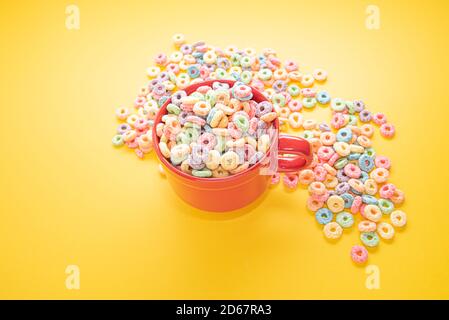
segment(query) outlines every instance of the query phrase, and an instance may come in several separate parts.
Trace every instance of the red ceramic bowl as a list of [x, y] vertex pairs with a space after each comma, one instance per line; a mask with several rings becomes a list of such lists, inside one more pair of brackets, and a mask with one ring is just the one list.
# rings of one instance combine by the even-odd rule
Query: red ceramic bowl
[[[274, 127], [276, 131], [277, 143], [272, 143], [270, 149], [265, 158], [246, 170], [234, 175], [223, 178], [200, 178], [186, 174], [170, 163], [162, 154], [159, 147], [159, 138], [156, 133], [156, 127], [163, 115], [167, 114], [167, 105], [171, 102], [169, 98], [160, 109], [155, 119], [153, 129], [153, 141], [155, 151], [165, 170], [169, 182], [180, 198], [196, 208], [208, 211], [223, 212], [242, 208], [253, 202], [265, 192], [270, 182], [271, 175], [264, 174], [262, 170], [272, 165], [271, 160], [275, 157], [278, 172], [296, 172], [308, 166], [312, 160], [311, 146], [305, 139], [288, 135], [279, 135], [279, 122], [277, 118], [274, 122]], [[188, 86], [185, 90], [188, 95], [201, 86], [207, 85], [211, 87], [213, 82], [228, 83], [231, 87], [235, 81], [229, 80], [210, 80]], [[266, 97], [260, 92], [253, 88], [253, 99], [257, 102], [267, 101]]]

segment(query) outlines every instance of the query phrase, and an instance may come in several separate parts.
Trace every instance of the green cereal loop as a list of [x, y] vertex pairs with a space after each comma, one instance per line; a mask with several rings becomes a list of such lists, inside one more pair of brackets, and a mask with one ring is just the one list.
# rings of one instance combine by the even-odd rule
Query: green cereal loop
[[191, 127], [189, 127], [185, 129], [185, 132], [188, 137], [191, 141], [195, 141], [199, 138], [200, 132], [200, 131], [195, 128]]
[[349, 115], [349, 118], [348, 125], [352, 125], [356, 126], [357, 125], [357, 121], [358, 121], [356, 116], [354, 115]]
[[245, 116], [241, 115], [236, 115], [233, 120], [234, 124], [241, 130], [244, 132], [247, 132], [249, 128], [249, 122], [247, 118]]
[[240, 76], [240, 80], [244, 83], [247, 84], [251, 82], [252, 78], [252, 73], [249, 71], [243, 71]]
[[375, 157], [376, 153], [374, 149], [370, 147], [371, 148], [366, 148], [365, 150], [365, 154], [372, 158]]
[[290, 95], [294, 97], [299, 95], [300, 93], [300, 89], [298, 85], [294, 84], [290, 84], [287, 89], [287, 90]]
[[232, 54], [231, 58], [231, 62], [234, 66], [238, 66], [240, 65], [241, 55], [237, 53], [233, 53], [235, 54]]
[[274, 94], [271, 98], [273, 104], [276, 104], [280, 106], [281, 107], [285, 106], [286, 100], [284, 95], [280, 94]]
[[309, 139], [314, 138], [314, 134], [313, 132], [309, 130], [307, 130], [303, 131], [300, 135], [301, 137], [305, 139]]
[[231, 96], [230, 93], [228, 89], [219, 89], [215, 90], [215, 92], [216, 96], [221, 95], [223, 95], [227, 97], [228, 98], [232, 97]]
[[346, 107], [348, 111], [349, 114], [352, 115], [356, 112], [355, 111], [354, 105], [352, 101], [346, 101], [345, 104], [346, 102]]
[[119, 147], [123, 145], [124, 144], [124, 140], [122, 135], [115, 135], [112, 139], [112, 144], [117, 147]]
[[214, 90], [210, 90], [206, 93], [205, 97], [205, 101], [209, 102], [212, 108], [215, 104], [215, 99], [216, 95]]
[[204, 178], [211, 177], [212, 175], [212, 171], [207, 169], [203, 169], [201, 170], [192, 170], [192, 175], [198, 177]]
[[204, 95], [198, 92], [195, 92], [189, 95], [197, 98], [201, 101], [204, 101], [205, 99]]
[[240, 65], [243, 67], [250, 67], [251, 65], [251, 58], [247, 56], [244, 56], [240, 61]]
[[339, 112], [344, 110], [346, 106], [346, 104], [342, 99], [338, 98], [335, 98], [331, 100], [331, 108], [335, 111]]
[[264, 68], [265, 69], [261, 69], [258, 73], [258, 76], [260, 79], [266, 81], [264, 80], [269, 80], [272, 76], [272, 71], [270, 69]]
[[178, 115], [181, 111], [181, 109], [177, 106], [174, 104], [171, 103], [167, 105], [167, 111], [171, 114], [173, 114]]
[[232, 80], [236, 81], [240, 80], [240, 74], [233, 72], [229, 75], [229, 79]]
[[363, 232], [362, 234], [361, 232], [360, 238], [363, 244], [368, 247], [376, 247], [379, 243], [379, 238], [376, 232]]
[[336, 215], [336, 222], [343, 228], [348, 228], [352, 227], [354, 223], [354, 219], [352, 215], [352, 214], [346, 212], [342, 212]]
[[217, 68], [215, 71], [217, 79], [222, 79], [226, 77], [227, 75], [227, 74], [226, 70], [225, 70], [221, 68]]
[[190, 80], [190, 76], [186, 73], [182, 73], [178, 75], [178, 79], [180, 80], [184, 80], [188, 81]]
[[345, 157], [343, 158], [341, 158], [336, 161], [334, 165], [334, 168], [338, 170], [341, 169], [343, 169], [348, 163], [349, 162], [347, 158]]
[[174, 81], [175, 83], [177, 78], [174, 72], [170, 71], [169, 73], [168, 71], [169, 80], [174, 83]]
[[383, 214], [390, 214], [395, 208], [394, 209], [394, 204], [390, 201], [386, 199], [379, 199], [378, 202], [378, 206], [381, 210]]
[[189, 145], [192, 142], [190, 137], [187, 133], [183, 132], [180, 132], [176, 137], [176, 143], [179, 144], [185, 144]]
[[216, 143], [217, 141], [217, 145], [213, 148], [221, 153], [223, 153], [225, 151], [226, 147], [226, 138], [222, 136], [216, 136]]
[[199, 131], [201, 130], [201, 126], [192, 122], [187, 122], [184, 124], [184, 128], [192, 128]]
[[307, 97], [302, 99], [302, 104], [304, 108], [310, 108], [308, 109], [315, 107], [316, 103], [317, 102], [315, 98], [311, 97]]

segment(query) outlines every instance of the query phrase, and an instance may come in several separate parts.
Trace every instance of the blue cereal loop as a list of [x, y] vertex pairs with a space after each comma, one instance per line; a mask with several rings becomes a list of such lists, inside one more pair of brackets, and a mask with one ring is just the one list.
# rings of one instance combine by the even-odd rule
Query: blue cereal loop
[[327, 91], [319, 91], [316, 97], [317, 101], [321, 104], [327, 104], [332, 99]]
[[361, 176], [359, 177], [359, 181], [360, 179], [363, 183], [364, 182], [368, 179], [369, 179], [369, 174], [367, 172], [363, 171], [361, 171]]
[[369, 172], [373, 169], [375, 164], [373, 158], [371, 157], [367, 154], [362, 154], [359, 159], [358, 162], [359, 166], [362, 171]]
[[349, 143], [351, 141], [352, 137], [352, 133], [351, 129], [347, 128], [341, 128], [343, 129], [339, 129], [336, 135], [337, 142], [338, 141]]
[[348, 209], [349, 208], [351, 208], [354, 198], [350, 193], [345, 193], [340, 195], [343, 198], [344, 202], [344, 207]]
[[317, 210], [315, 216], [318, 223], [324, 225], [332, 221], [333, 217], [333, 214], [329, 209], [325, 208], [319, 208], [321, 209]]
[[192, 65], [187, 68], [187, 73], [190, 77], [190, 78], [194, 79], [200, 76], [200, 70], [197, 65]]
[[361, 154], [359, 153], [351, 153], [348, 157], [347, 156], [348, 160], [352, 161], [354, 160], [358, 160], [360, 158]]
[[362, 195], [362, 202], [366, 204], [377, 205], [378, 201], [374, 196], [368, 195]]

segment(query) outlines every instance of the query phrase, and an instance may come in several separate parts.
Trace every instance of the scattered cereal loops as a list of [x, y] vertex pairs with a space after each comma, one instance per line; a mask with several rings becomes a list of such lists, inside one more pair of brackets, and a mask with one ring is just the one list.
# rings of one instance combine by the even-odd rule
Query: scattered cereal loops
[[[298, 183], [308, 186], [309, 196], [306, 205], [309, 210], [313, 211], [318, 222], [324, 224], [325, 237], [336, 239], [342, 235], [342, 228], [354, 224], [358, 214], [364, 219], [356, 225], [366, 246], [377, 246], [380, 237], [389, 238], [393, 227], [401, 228], [408, 222], [405, 213], [397, 208], [405, 201], [405, 194], [390, 181], [391, 162], [387, 157], [376, 155], [372, 139], [375, 134], [374, 124], [379, 127], [380, 135], [386, 138], [392, 138], [397, 130], [382, 112], [372, 113], [363, 100], [350, 100], [334, 97], [323, 88], [316, 88], [325, 82], [328, 76], [326, 71], [318, 68], [310, 72], [299, 67], [297, 62], [290, 60], [283, 61], [278, 58], [275, 50], [267, 48], [259, 52], [251, 48], [240, 49], [235, 46], [229, 46], [223, 49], [212, 46], [202, 41], [188, 43], [184, 34], [175, 34], [172, 39], [176, 51], [169, 53], [160, 52], [154, 59], [154, 65], [147, 68], [148, 83], [138, 89], [137, 95], [131, 106], [118, 107], [115, 111], [115, 116], [120, 123], [111, 142], [116, 147], [125, 146], [133, 150], [139, 158], [153, 149], [152, 132], [155, 117], [161, 106], [171, 97], [167, 109], [168, 113], [156, 127], [161, 152], [171, 163], [184, 173], [203, 178], [223, 178], [242, 171], [258, 162], [270, 148], [271, 137], [263, 132], [275, 118], [279, 118], [281, 131], [291, 127], [311, 143], [314, 159], [310, 167], [295, 174], [283, 175], [283, 182], [288, 187], [295, 188]], [[317, 104], [330, 110], [329, 122], [318, 123], [315, 119], [303, 119], [304, 109], [313, 109]], [[237, 81], [235, 87], [216, 82], [211, 86], [200, 86], [196, 92], [188, 96], [183, 89], [192, 84], [215, 79], [229, 79]], [[351, 250], [351, 258], [359, 264], [367, 260], [367, 250], [362, 246], [354, 246]], [[271, 102], [254, 103], [250, 86], [261, 91]], [[278, 174], [271, 176], [271, 183], [278, 184], [282, 176]], [[228, 133], [231, 137], [230, 141], [224, 138]], [[390, 219], [386, 227], [384, 219]], [[334, 214], [337, 221], [332, 221]]]

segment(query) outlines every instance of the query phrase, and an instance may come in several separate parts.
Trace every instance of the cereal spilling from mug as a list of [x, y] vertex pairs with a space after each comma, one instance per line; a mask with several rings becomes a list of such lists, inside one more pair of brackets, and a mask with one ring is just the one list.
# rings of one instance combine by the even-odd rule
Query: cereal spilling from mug
[[[389, 181], [390, 160], [385, 156], [377, 155], [371, 140], [377, 126], [382, 137], [391, 138], [395, 133], [395, 128], [382, 113], [370, 113], [361, 100], [352, 101], [331, 97], [327, 91], [313, 88], [315, 83], [322, 84], [327, 80], [327, 72], [319, 68], [309, 74], [300, 72], [297, 63], [291, 60], [281, 61], [273, 49], [265, 49], [260, 53], [250, 48], [241, 50], [233, 46], [222, 49], [201, 42], [187, 44], [183, 35], [179, 34], [172, 37], [176, 50], [168, 56], [161, 53], [155, 57], [155, 66], [146, 69], [150, 82], [141, 88], [135, 101], [133, 111], [125, 107], [116, 109], [116, 116], [122, 122], [111, 142], [118, 147], [124, 145], [134, 150], [137, 156], [141, 158], [152, 150], [152, 129], [158, 109], [171, 97], [167, 109], [168, 113], [156, 127], [160, 149], [165, 158], [185, 173], [198, 177], [214, 179], [236, 174], [256, 164], [269, 149], [271, 138], [264, 130], [270, 127], [275, 119], [279, 119], [280, 129], [301, 129], [300, 136], [308, 140], [312, 147], [314, 159], [309, 167], [299, 172], [284, 174], [282, 181], [289, 188], [296, 188], [298, 184], [307, 185], [309, 194], [306, 207], [315, 213], [316, 222], [323, 226], [324, 237], [334, 241], [342, 237], [344, 229], [354, 227], [357, 218], [361, 244], [353, 246], [349, 254], [355, 263], [365, 263], [368, 258], [368, 249], [379, 245], [380, 239], [389, 240], [394, 237], [395, 228], [403, 228], [407, 221], [406, 214], [397, 208], [404, 202], [404, 193]], [[332, 114], [330, 123], [320, 123], [312, 119], [305, 119], [301, 111], [313, 108], [317, 105], [330, 106]], [[183, 90], [190, 85], [216, 79], [227, 79], [236, 81], [232, 87], [216, 81], [212, 87], [202, 86], [189, 95]], [[250, 86], [262, 92], [268, 101], [258, 103], [253, 100]], [[282, 177], [277, 172], [272, 178], [272, 184], [278, 184]], [[232, 138], [223, 139], [225, 135]]]

